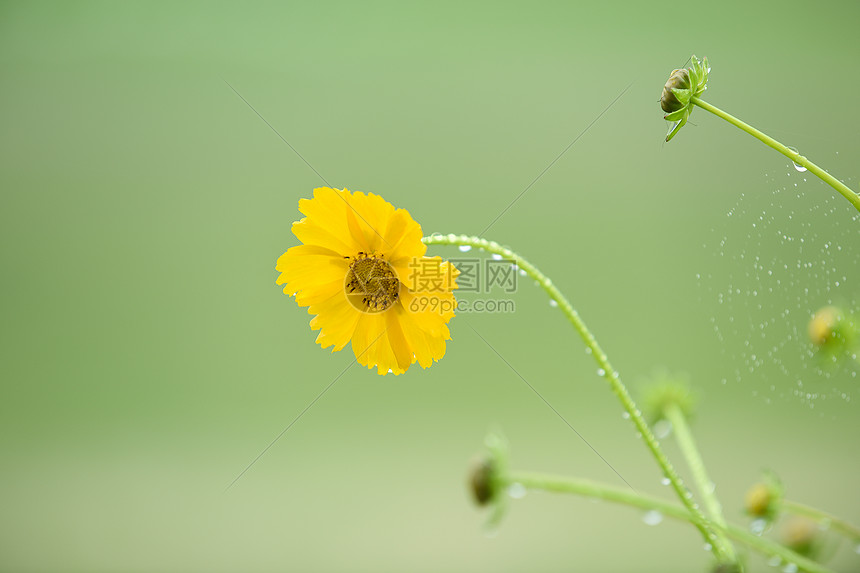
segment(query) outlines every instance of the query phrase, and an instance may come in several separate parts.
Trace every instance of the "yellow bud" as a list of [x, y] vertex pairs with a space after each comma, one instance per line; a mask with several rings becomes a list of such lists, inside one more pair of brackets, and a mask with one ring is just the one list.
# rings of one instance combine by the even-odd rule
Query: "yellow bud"
[[813, 552], [816, 543], [817, 531], [817, 524], [813, 521], [807, 518], [797, 516], [793, 516], [785, 522], [781, 529], [780, 536], [783, 544], [801, 555], [808, 555]]
[[768, 485], [761, 483], [757, 483], [749, 489], [745, 497], [745, 507], [748, 514], [757, 517], [764, 517], [770, 515], [772, 511], [773, 492]]
[[808, 324], [808, 332], [811, 342], [819, 347], [823, 346], [833, 338], [841, 316], [840, 309], [829, 305], [818, 310]]

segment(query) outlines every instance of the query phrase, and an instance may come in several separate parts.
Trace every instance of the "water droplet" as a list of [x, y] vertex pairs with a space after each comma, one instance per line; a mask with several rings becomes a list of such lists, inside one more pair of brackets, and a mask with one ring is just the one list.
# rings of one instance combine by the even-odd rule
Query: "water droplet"
[[473, 248], [469, 245], [461, 245], [458, 247], [461, 252], [467, 252], [471, 250]]
[[494, 254], [493, 252], [492, 257], [494, 260], [500, 260], [503, 258], [502, 255], [495, 253]]
[[[796, 171], [800, 172], [804, 172], [807, 171], [807, 168], [800, 165], [792, 161], [794, 167]], [[799, 154], [798, 150], [794, 147], [788, 146], [788, 149], [794, 152], [795, 153]]]
[[656, 510], [648, 510], [642, 517], [642, 521], [647, 525], [651, 526], [655, 526], [659, 524], [663, 521], [663, 514]]
[[764, 532], [767, 527], [767, 521], [764, 519], [754, 519], [750, 524], [750, 530], [754, 535], [760, 536]]
[[509, 485], [507, 491], [509, 496], [514, 499], [519, 499], [523, 498], [526, 494], [526, 488], [521, 484], [516, 482]]
[[671, 484], [671, 480], [667, 477], [663, 477], [665, 478], [661, 479], [661, 484], [665, 486], [669, 486]]
[[598, 368], [597, 371], [597, 375], [601, 377], [605, 376], [606, 375], [606, 371], [602, 368]]
[[672, 429], [672, 424], [667, 420], [660, 420], [656, 423], [655, 423], [653, 428], [655, 436], [659, 439], [664, 439], [671, 433]]
[[782, 564], [782, 558], [778, 556], [774, 555], [768, 561], [768, 565], [772, 567], [777, 567]]
[[520, 269], [519, 272], [520, 276], [526, 276], [526, 271], [522, 269]]
[[782, 568], [783, 573], [797, 573], [798, 569], [798, 566], [794, 563], [788, 563]]
[[590, 347], [586, 347], [585, 349], [585, 353], [590, 355], [591, 353], [592, 355], [592, 349]]
[[552, 299], [550, 299], [549, 303], [551, 307], [558, 307], [558, 303], [556, 300]]
[[706, 551], [711, 551], [712, 547], [712, 545], [711, 544], [706, 542], [703, 546], [703, 549]]
[[623, 412], [622, 411], [622, 415], [621, 413], [623, 419], [630, 419], [630, 415], [629, 412], [625, 412], [627, 411]]

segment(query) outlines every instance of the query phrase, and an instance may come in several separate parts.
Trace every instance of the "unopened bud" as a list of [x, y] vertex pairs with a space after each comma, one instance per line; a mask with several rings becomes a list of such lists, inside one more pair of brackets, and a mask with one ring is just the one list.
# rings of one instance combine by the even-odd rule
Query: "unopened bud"
[[660, 101], [663, 111], [670, 113], [683, 108], [686, 104], [678, 99], [673, 89], [690, 89], [691, 85], [689, 71], [686, 69], [674, 69], [671, 74], [663, 89]]

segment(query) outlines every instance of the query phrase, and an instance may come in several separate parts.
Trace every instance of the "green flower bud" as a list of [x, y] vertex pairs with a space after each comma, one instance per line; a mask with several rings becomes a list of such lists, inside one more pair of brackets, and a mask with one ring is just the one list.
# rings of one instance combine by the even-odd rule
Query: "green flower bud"
[[499, 524], [507, 509], [507, 497], [506, 492], [507, 484], [508, 451], [507, 442], [499, 434], [491, 433], [486, 438], [487, 454], [473, 464], [468, 479], [468, 487], [475, 502], [480, 506], [490, 506], [490, 513], [487, 523], [487, 528], [494, 528]]
[[469, 487], [476, 504], [483, 506], [488, 504], [496, 498], [499, 493], [497, 490], [497, 473], [492, 460], [488, 458], [476, 461], [473, 465], [469, 477]]
[[670, 141], [679, 130], [686, 124], [693, 109], [692, 98], [700, 96], [707, 88], [708, 76], [710, 69], [707, 58], [699, 61], [694, 54], [691, 58], [690, 68], [673, 70], [663, 89], [660, 101], [661, 107], [667, 114], [664, 119], [675, 122], [673, 128], [667, 136], [666, 141]]
[[643, 396], [643, 411], [649, 423], [653, 425], [667, 417], [665, 413], [670, 406], [677, 406], [688, 421], [693, 418], [696, 401], [685, 377], [679, 375], [673, 376], [663, 372], [657, 372], [652, 378]]
[[689, 90], [690, 86], [689, 70], [685, 69], [675, 69], [671, 74], [669, 79], [664, 86], [660, 101], [662, 110], [668, 113], [674, 112], [684, 107], [685, 104], [678, 99], [673, 90], [678, 89]]

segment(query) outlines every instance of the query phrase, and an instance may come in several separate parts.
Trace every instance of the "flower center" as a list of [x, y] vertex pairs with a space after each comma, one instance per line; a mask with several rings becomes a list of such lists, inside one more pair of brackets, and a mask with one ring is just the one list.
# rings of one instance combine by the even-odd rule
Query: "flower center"
[[376, 313], [385, 311], [397, 301], [399, 294], [399, 281], [392, 266], [382, 258], [373, 254], [360, 252], [356, 257], [352, 258], [345, 280], [344, 288], [348, 299], [355, 308], [364, 313]]

